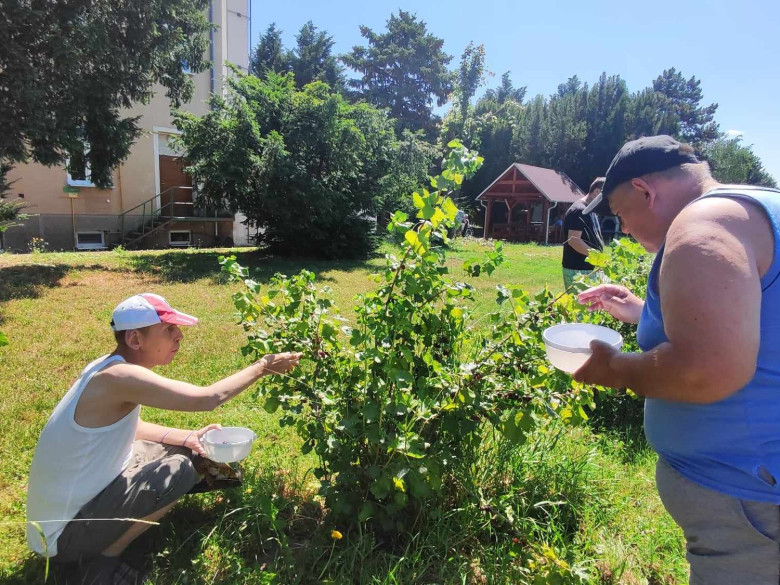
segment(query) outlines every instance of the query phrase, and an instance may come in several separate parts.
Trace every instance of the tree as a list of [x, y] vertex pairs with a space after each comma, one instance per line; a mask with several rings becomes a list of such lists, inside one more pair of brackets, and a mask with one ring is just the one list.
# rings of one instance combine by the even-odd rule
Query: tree
[[485, 75], [485, 61], [486, 57], [485, 52], [484, 45], [475, 46], [473, 42], [470, 42], [462, 54], [460, 66], [456, 76], [455, 88], [456, 87], [458, 107], [464, 121], [467, 117], [471, 98], [475, 95], [478, 88], [484, 83]]
[[260, 38], [250, 62], [250, 72], [259, 77], [263, 77], [268, 70], [278, 73], [284, 73], [290, 70], [288, 53], [284, 50], [281, 35], [283, 31], [277, 29], [275, 23], [271, 23], [264, 34]]
[[415, 132], [404, 130], [402, 134], [394, 144], [389, 171], [380, 181], [380, 198], [378, 204], [379, 213], [383, 220], [381, 224], [395, 211], [400, 210], [412, 215], [416, 212], [413, 207], [409, 194], [427, 185], [429, 176], [432, 169], [441, 157], [441, 153], [438, 147], [427, 142], [421, 131]]
[[365, 25], [360, 27], [361, 35], [368, 41], [368, 46], [354, 46], [351, 52], [341, 57], [343, 62], [359, 74], [359, 78], [350, 80], [349, 85], [360, 92], [361, 97], [376, 106], [389, 109], [391, 117], [398, 120], [398, 133], [405, 129], [432, 131], [433, 122], [432, 105], [435, 99], [437, 106], [445, 105], [452, 88], [452, 76], [446, 68], [452, 58], [442, 50], [443, 41], [428, 32], [426, 23], [420, 20], [413, 14], [400, 10], [397, 16], [392, 13], [387, 23], [387, 32], [379, 35]]
[[507, 100], [513, 100], [520, 104], [524, 101], [527, 90], [526, 86], [515, 88], [512, 83], [509, 70], [501, 76], [501, 85], [497, 88], [486, 91], [484, 98], [495, 100], [498, 104], [502, 104]]
[[365, 254], [372, 246], [371, 230], [375, 224], [366, 220], [366, 216], [377, 211], [382, 178], [388, 173], [395, 151], [395, 139], [392, 122], [385, 113], [366, 103], [351, 104], [322, 82], [314, 82], [300, 90], [296, 88], [292, 74], [281, 76], [269, 70], [264, 79], [242, 75], [229, 81], [228, 97], [212, 97], [212, 111], [201, 118], [185, 112], [176, 113], [175, 123], [182, 132], [181, 142], [186, 151], [187, 170], [207, 203], [218, 205], [224, 202], [243, 213], [262, 230], [261, 242], [276, 252], [326, 257], [353, 257]]
[[679, 122], [679, 138], [699, 148], [707, 143], [717, 139], [719, 135], [718, 125], [714, 120], [714, 115], [718, 107], [717, 103], [706, 106], [701, 106], [702, 97], [701, 82], [694, 76], [686, 80], [681, 73], [674, 68], [670, 68], [662, 73], [653, 83], [653, 89], [666, 99], [660, 103], [664, 108], [675, 116]]
[[745, 184], [773, 187], [777, 187], [776, 181], [764, 168], [760, 159], [752, 150], [751, 146], [746, 146], [741, 143], [741, 136], [733, 138], [723, 137], [709, 144], [704, 150], [704, 156], [709, 162], [713, 176], [722, 183]]
[[477, 148], [479, 144], [475, 143], [475, 135], [478, 131], [479, 120], [474, 117], [471, 105], [471, 99], [476, 93], [479, 86], [483, 84], [485, 77], [485, 51], [483, 45], [476, 46], [471, 41], [462, 54], [460, 65], [454, 76], [454, 89], [455, 103], [443, 119], [439, 133], [439, 144], [447, 144], [452, 140], [461, 140], [471, 148]]
[[111, 185], [111, 170], [128, 156], [130, 147], [140, 132], [136, 118], [123, 117], [121, 110], [151, 97], [154, 83], [161, 83], [173, 105], [178, 106], [192, 97], [192, 82], [182, 68], [184, 62], [194, 73], [203, 69], [210, 25], [204, 13], [208, 0], [152, 0], [145, 2], [106, 0], [75, 0], [67, 2], [48, 3], [4, 1], [0, 17], [0, 160], [9, 163], [23, 163], [31, 159], [46, 165], [63, 164], [69, 153], [83, 152], [90, 165], [92, 181], [99, 186]]
[[631, 140], [646, 136], [652, 136], [661, 134], [674, 135], [679, 135], [679, 121], [675, 113], [665, 107], [666, 97], [651, 88], [647, 88], [632, 95], [629, 101], [626, 126], [627, 133], [626, 140]]
[[291, 69], [295, 76], [296, 85], [300, 88], [314, 81], [321, 81], [329, 85], [333, 90], [344, 90], [346, 82], [342, 67], [339, 63], [337, 57], [331, 54], [334, 43], [333, 38], [324, 31], [318, 31], [311, 20], [301, 27], [296, 39], [297, 46], [289, 53], [287, 58]]
[[626, 125], [630, 102], [630, 96], [625, 81], [618, 76], [608, 76], [603, 72], [597, 83], [593, 85], [587, 96], [586, 115], [587, 134], [585, 141], [585, 156], [576, 170], [572, 169], [571, 178], [585, 189], [593, 179], [604, 174], [616, 153], [626, 141]]

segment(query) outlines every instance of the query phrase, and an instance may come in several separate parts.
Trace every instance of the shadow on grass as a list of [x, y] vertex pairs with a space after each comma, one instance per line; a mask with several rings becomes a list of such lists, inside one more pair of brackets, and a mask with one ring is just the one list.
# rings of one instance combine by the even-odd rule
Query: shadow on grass
[[[28, 265], [12, 266], [0, 268], [0, 305], [14, 299], [21, 299], [38, 298], [44, 289], [60, 286], [60, 280], [71, 270], [69, 266], [61, 264], [52, 265], [48, 264], [41, 264], [37, 265]], [[6, 320], [0, 313], [0, 325]]]
[[239, 264], [249, 268], [251, 277], [258, 282], [265, 283], [276, 273], [291, 275], [307, 269], [315, 273], [319, 280], [334, 280], [322, 274], [332, 270], [348, 272], [367, 269], [375, 255], [368, 259], [352, 260], [326, 260], [306, 258], [290, 258], [271, 256], [262, 251], [240, 251], [223, 250], [219, 251], [189, 252], [170, 252], [163, 254], [150, 254], [136, 253], [129, 257], [132, 271], [153, 276], [161, 281], [185, 283], [209, 277], [216, 282], [224, 282], [219, 263], [219, 256], [235, 256]]
[[48, 579], [44, 580], [46, 573], [46, 561], [41, 557], [31, 555], [25, 559], [13, 574], [0, 576], [0, 581], [5, 585], [40, 585], [45, 583], [47, 585], [66, 585], [75, 581], [74, 577], [75, 569], [72, 565], [59, 565], [55, 563], [50, 563]]
[[71, 271], [86, 271], [124, 273], [135, 273], [152, 277], [160, 281], [186, 283], [210, 277], [215, 283], [224, 283], [218, 259], [222, 256], [234, 255], [240, 264], [249, 268], [252, 279], [264, 284], [276, 273], [291, 275], [306, 269], [313, 271], [321, 281], [333, 281], [326, 273], [334, 270], [349, 272], [370, 269], [372, 259], [379, 257], [377, 253], [370, 258], [358, 260], [324, 260], [304, 258], [289, 258], [269, 256], [261, 251], [234, 251], [227, 250], [197, 252], [187, 251], [174, 251], [163, 253], [131, 253], [128, 258], [129, 267], [119, 267], [95, 263], [83, 265], [71, 265], [64, 263], [48, 263], [8, 266], [0, 268], [0, 304], [16, 299], [39, 298], [44, 289], [59, 287], [63, 278]]
[[11, 266], [0, 268], [0, 303], [19, 298], [36, 298], [40, 296], [42, 289], [59, 286], [59, 282], [72, 268], [63, 264], [37, 264], [33, 265], [25, 265]]

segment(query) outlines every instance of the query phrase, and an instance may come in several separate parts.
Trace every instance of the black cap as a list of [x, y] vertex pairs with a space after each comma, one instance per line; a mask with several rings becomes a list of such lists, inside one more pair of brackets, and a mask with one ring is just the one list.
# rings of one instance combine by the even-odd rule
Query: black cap
[[699, 163], [692, 146], [679, 142], [667, 134], [649, 137], [645, 137], [626, 143], [614, 157], [606, 173], [606, 179], [601, 193], [592, 200], [583, 211], [583, 213], [595, 212], [601, 214], [611, 214], [608, 198], [612, 191], [623, 182], [652, 173], [666, 170], [687, 163]]

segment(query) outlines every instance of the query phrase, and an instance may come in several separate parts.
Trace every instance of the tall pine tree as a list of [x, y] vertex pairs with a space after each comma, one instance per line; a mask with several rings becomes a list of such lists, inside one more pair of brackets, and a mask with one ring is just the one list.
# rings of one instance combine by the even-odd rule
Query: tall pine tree
[[340, 65], [336, 56], [331, 53], [334, 43], [333, 38], [324, 31], [318, 31], [312, 21], [308, 21], [301, 28], [296, 38], [296, 47], [288, 53], [288, 61], [290, 68], [294, 74], [296, 84], [299, 88], [314, 81], [321, 81], [327, 83], [332, 89], [340, 91], [345, 88], [345, 79], [342, 66]]
[[281, 35], [283, 31], [277, 29], [275, 23], [271, 23], [259, 40], [251, 59], [250, 66], [251, 73], [259, 77], [265, 76], [269, 70], [278, 73], [284, 73], [290, 70], [290, 66], [287, 52], [284, 49]]
[[398, 132], [404, 129], [433, 131], [434, 121], [432, 107], [434, 102], [439, 106], [445, 104], [452, 89], [452, 76], [447, 67], [452, 57], [443, 51], [443, 40], [429, 33], [425, 22], [417, 19], [416, 15], [400, 10], [397, 15], [393, 13], [387, 22], [387, 32], [378, 34], [365, 25], [360, 27], [361, 35], [366, 39], [368, 46], [355, 46], [350, 53], [342, 56], [342, 61], [360, 76], [349, 81], [350, 86], [357, 90], [362, 98], [377, 106], [389, 109], [391, 117], [398, 121]]
[[717, 103], [706, 106], [701, 105], [702, 98], [701, 81], [694, 76], [687, 79], [673, 67], [662, 73], [653, 83], [653, 89], [665, 99], [660, 103], [661, 107], [676, 117], [679, 122], [679, 138], [699, 148], [703, 147], [707, 143], [717, 139], [719, 135], [719, 126], [714, 120], [714, 115], [718, 107]]

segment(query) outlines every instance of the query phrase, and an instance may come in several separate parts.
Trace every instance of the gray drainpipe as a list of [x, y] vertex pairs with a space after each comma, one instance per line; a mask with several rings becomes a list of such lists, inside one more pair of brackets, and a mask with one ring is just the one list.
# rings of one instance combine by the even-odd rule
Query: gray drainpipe
[[[480, 204], [483, 208], [485, 212], [485, 218], [487, 218], [487, 207], [485, 204], [484, 200], [480, 200]], [[483, 228], [483, 239], [488, 239], [486, 238], [487, 232], [487, 228], [486, 221], [482, 223], [485, 224]]]
[[558, 201], [556, 201], [552, 206], [548, 208], [545, 236], [545, 245], [548, 245], [549, 241], [549, 235], [550, 219], [551, 211], [558, 205]]
[[[209, 33], [209, 38], [210, 42], [209, 47], [209, 60], [211, 64], [210, 71], [210, 94], [213, 95], [214, 91], [215, 78], [214, 61], [214, 33], [213, 28], [210, 28]], [[210, 25], [213, 25], [213, 0], [211, 0], [209, 4], [209, 21]]]

